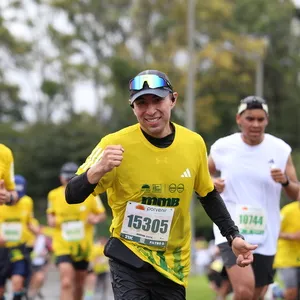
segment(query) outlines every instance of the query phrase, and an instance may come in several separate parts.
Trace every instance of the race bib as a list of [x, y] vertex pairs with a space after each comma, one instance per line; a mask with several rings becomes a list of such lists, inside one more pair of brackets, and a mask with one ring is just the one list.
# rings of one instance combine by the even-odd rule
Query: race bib
[[241, 234], [246, 235], [254, 235], [263, 236], [265, 235], [266, 227], [266, 216], [263, 209], [262, 208], [254, 207], [247, 205], [237, 205], [236, 223], [239, 228]]
[[165, 248], [168, 240], [173, 217], [174, 212], [174, 208], [160, 207], [140, 204], [135, 202], [128, 202], [127, 205], [122, 228], [120, 236], [125, 239], [139, 243], [151, 246], [155, 246], [161, 248]]
[[22, 224], [18, 222], [6, 222], [1, 224], [1, 234], [5, 240], [5, 241], [10, 242], [17, 242], [21, 240], [22, 234]]
[[84, 237], [84, 225], [82, 221], [70, 221], [62, 223], [62, 235], [63, 239], [70, 242], [75, 241], [79, 241], [83, 239]]

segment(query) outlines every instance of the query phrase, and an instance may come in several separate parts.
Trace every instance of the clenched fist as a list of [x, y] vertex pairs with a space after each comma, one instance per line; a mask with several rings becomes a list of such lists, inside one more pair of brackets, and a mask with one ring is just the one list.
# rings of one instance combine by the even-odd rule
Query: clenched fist
[[214, 178], [213, 181], [215, 187], [218, 192], [221, 193], [224, 191], [225, 185], [225, 180], [219, 177], [220, 178]]
[[271, 171], [271, 176], [275, 182], [279, 183], [283, 184], [281, 183], [286, 183], [288, 179], [286, 175], [281, 169], [277, 168], [272, 168]]
[[121, 163], [123, 159], [123, 155], [124, 151], [123, 147], [120, 145], [108, 145], [103, 151], [100, 160], [93, 165], [89, 170], [87, 174], [88, 178], [88, 181], [93, 184], [97, 183], [105, 174], [109, 172], [114, 168], [120, 166]]

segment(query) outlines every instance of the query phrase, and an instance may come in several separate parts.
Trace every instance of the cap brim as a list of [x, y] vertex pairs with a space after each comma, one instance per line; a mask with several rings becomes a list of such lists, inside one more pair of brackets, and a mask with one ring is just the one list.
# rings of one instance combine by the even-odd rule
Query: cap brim
[[[248, 105], [245, 103], [241, 103], [238, 108], [237, 114], [239, 114], [239, 115], [244, 112], [244, 111], [248, 109]], [[261, 104], [262, 107], [261, 107], [265, 112], [268, 116], [268, 105], [264, 103]]]
[[143, 95], [150, 94], [152, 94], [162, 98], [165, 98], [171, 91], [166, 89], [162, 89], [162, 88], [160, 89], [144, 89], [138, 92], [131, 96], [129, 100], [130, 104], [134, 104], [132, 103], [138, 98]]

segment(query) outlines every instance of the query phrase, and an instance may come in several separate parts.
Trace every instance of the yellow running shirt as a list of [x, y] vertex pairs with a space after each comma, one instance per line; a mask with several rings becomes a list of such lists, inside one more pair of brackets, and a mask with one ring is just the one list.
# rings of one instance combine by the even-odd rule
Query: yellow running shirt
[[[20, 201], [28, 211], [29, 214], [31, 218], [30, 223], [38, 224], [38, 221], [34, 219], [33, 204], [33, 199], [30, 197], [26, 195], [25, 195], [19, 199], [19, 203]], [[27, 226], [23, 229], [25, 230], [25, 234], [26, 246], [29, 247], [33, 247], [34, 245], [35, 239], [35, 235]]]
[[[31, 216], [27, 207], [25, 203], [19, 202], [12, 206], [2, 205], [0, 207], [0, 234], [6, 241], [4, 246], [8, 248], [17, 247], [25, 244], [27, 238], [26, 233], [26, 229], [28, 225], [31, 220]], [[12, 250], [11, 257], [11, 261], [16, 261], [21, 260], [24, 258], [22, 250], [16, 249]]]
[[175, 123], [175, 137], [173, 143], [168, 148], [158, 148], [151, 144], [144, 136], [138, 123], [136, 124], [104, 137], [76, 173], [81, 174], [101, 159], [103, 149], [109, 145], [121, 145], [124, 149], [123, 160], [120, 166], [105, 175], [99, 182], [93, 193], [98, 194], [107, 191], [108, 201], [113, 213], [113, 218], [110, 230], [113, 236], [121, 239], [123, 243], [142, 259], [151, 264], [161, 273], [170, 279], [182, 285], [186, 285], [190, 267], [190, 245], [191, 239], [190, 216], [190, 205], [194, 189], [200, 196], [205, 196], [214, 189], [208, 170], [206, 146], [201, 136]]
[[15, 189], [14, 176], [14, 162], [12, 153], [10, 149], [4, 145], [0, 143], [0, 179], [3, 179], [7, 190], [13, 190]]
[[[300, 267], [300, 241], [285, 240], [280, 238], [278, 241], [278, 245], [274, 263], [274, 268], [283, 268]], [[295, 201], [291, 203], [284, 206], [281, 210], [281, 219], [282, 217], [281, 226], [281, 232], [290, 233], [294, 233], [300, 230], [300, 221], [299, 223], [300, 215], [300, 205], [299, 201]]]
[[104, 207], [99, 197], [91, 195], [83, 203], [71, 205], [66, 202], [65, 197], [65, 186], [61, 186], [49, 192], [48, 197], [48, 205], [47, 214], [54, 214], [56, 219], [56, 226], [53, 233], [53, 251], [56, 256], [67, 255], [71, 255], [73, 261], [88, 260], [93, 242], [93, 233], [94, 225], [87, 223], [88, 214], [93, 213], [97, 214], [105, 212]]

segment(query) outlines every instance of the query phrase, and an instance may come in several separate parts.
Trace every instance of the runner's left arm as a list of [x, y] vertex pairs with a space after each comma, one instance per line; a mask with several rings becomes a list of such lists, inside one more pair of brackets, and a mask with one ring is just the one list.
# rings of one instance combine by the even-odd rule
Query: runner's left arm
[[299, 186], [299, 182], [297, 178], [297, 174], [296, 171], [291, 155], [290, 155], [288, 159], [286, 168], [285, 172], [289, 183], [287, 186], [283, 186], [283, 188], [290, 199], [295, 200], [297, 199], [300, 191]]
[[285, 171], [283, 173], [281, 169], [275, 168], [271, 169], [271, 175], [274, 181], [282, 185], [283, 188], [288, 197], [292, 200], [296, 200], [299, 194], [299, 181], [298, 181], [295, 167], [293, 163], [291, 155], [289, 155], [287, 162]]
[[198, 194], [198, 198], [204, 209], [207, 214], [213, 222], [217, 225], [220, 230], [221, 234], [226, 237], [229, 242], [231, 241], [233, 236], [239, 236], [239, 230], [232, 219], [227, 209], [223, 200], [218, 192], [214, 189], [213, 191], [208, 193], [205, 197], [200, 197]]

